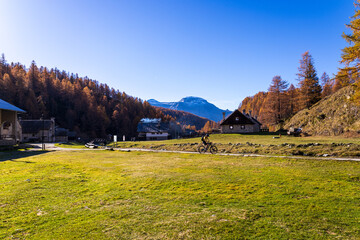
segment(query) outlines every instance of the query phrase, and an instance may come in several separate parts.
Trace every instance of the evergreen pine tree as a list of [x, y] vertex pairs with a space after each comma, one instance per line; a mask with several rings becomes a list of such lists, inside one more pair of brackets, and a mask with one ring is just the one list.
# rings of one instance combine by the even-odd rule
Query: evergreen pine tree
[[294, 115], [298, 110], [299, 109], [298, 98], [298, 91], [293, 84], [291, 84], [287, 91], [288, 108], [287, 117]]
[[311, 56], [308, 51], [302, 55], [302, 59], [300, 61], [299, 73], [297, 74], [299, 82], [300, 90], [300, 94], [299, 99], [301, 108], [308, 108], [314, 104], [321, 99], [321, 88], [314, 65], [312, 56]]
[[265, 116], [270, 124], [277, 124], [279, 123], [285, 118], [287, 105], [286, 96], [285, 92], [289, 84], [285, 81], [279, 76], [275, 76], [272, 80], [272, 82], [268, 90], [269, 90], [266, 109]]
[[5, 71], [6, 65], [5, 55], [3, 54], [2, 53], [0, 60], [0, 79], [1, 79]]

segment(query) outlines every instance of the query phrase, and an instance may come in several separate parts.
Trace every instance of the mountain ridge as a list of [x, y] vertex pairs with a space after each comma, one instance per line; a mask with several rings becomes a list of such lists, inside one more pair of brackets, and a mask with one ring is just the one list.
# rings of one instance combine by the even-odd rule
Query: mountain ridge
[[160, 102], [154, 99], [147, 100], [148, 103], [153, 106], [167, 108], [169, 109], [183, 111], [191, 113], [200, 117], [206, 118], [213, 121], [218, 122], [223, 119], [223, 113], [224, 111], [226, 116], [233, 112], [227, 109], [223, 110], [217, 107], [213, 104], [202, 98], [193, 96], [183, 97], [179, 102]]
[[178, 110], [171, 109], [167, 108], [152, 106], [155, 108], [160, 110], [164, 115], [168, 115], [172, 117], [178, 122], [182, 125], [188, 126], [186, 125], [195, 126], [196, 130], [201, 130], [208, 121], [212, 121], [206, 118], [200, 117], [191, 113]]

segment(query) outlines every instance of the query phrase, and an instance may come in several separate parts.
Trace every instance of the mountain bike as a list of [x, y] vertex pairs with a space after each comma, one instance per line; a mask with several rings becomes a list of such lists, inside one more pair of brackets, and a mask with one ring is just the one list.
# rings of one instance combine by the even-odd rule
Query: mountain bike
[[218, 149], [217, 148], [213, 143], [210, 143], [206, 145], [202, 144], [198, 147], [198, 151], [200, 154], [204, 153], [209, 150], [211, 154], [213, 154], [217, 153]]

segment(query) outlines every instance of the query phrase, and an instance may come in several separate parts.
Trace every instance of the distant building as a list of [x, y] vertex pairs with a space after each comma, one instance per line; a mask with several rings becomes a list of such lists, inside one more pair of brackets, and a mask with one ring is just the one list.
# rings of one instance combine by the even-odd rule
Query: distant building
[[20, 120], [20, 124], [22, 128], [22, 142], [42, 142], [42, 137], [44, 142], [55, 142], [55, 118], [51, 118], [49, 121], [49, 119], [27, 120]]
[[16, 143], [21, 141], [21, 127], [19, 123], [17, 115], [19, 114], [17, 113], [24, 113], [25, 111], [5, 101], [0, 99], [0, 146], [10, 146], [16, 144]]
[[55, 128], [55, 142], [68, 142], [69, 140], [69, 130], [64, 128], [56, 127]]
[[151, 119], [143, 118], [145, 119], [141, 119], [137, 126], [138, 138], [142, 140], [165, 140], [169, 138], [169, 124], [167, 123], [162, 122], [161, 119]]
[[221, 131], [223, 133], [251, 133], [260, 132], [260, 128], [262, 124], [258, 121], [256, 117], [251, 116], [251, 110], [249, 113], [245, 113], [244, 109], [242, 114], [239, 110], [236, 110], [232, 113], [220, 123]]
[[69, 141], [73, 141], [77, 139], [77, 133], [74, 131], [68, 131], [68, 139]]

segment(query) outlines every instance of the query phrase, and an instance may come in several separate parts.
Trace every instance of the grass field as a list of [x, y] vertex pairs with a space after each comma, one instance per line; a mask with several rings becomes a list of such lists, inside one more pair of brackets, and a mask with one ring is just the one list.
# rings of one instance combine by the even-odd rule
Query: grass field
[[[279, 138], [274, 138], [280, 135], [268, 134], [214, 134], [210, 137], [212, 142], [216, 144], [220, 152], [225, 153], [238, 153], [245, 154], [250, 153], [272, 155], [291, 155], [314, 156], [349, 156], [360, 157], [360, 138], [328, 137], [321, 137], [317, 136], [313, 137], [300, 137], [282, 136]], [[159, 141], [154, 141], [118, 142], [116, 147], [125, 148], [147, 148], [159, 150], [197, 151], [198, 146], [201, 142], [200, 138], [191, 138], [189, 139], [182, 139]], [[111, 142], [110, 146], [115, 146], [115, 144]]]
[[[273, 138], [279, 136], [278, 134], [268, 133], [262, 134], [210, 134], [210, 140], [215, 143], [223, 144], [234, 143], [232, 144], [250, 142], [250, 143], [267, 145], [272, 144], [281, 144], [285, 143], [296, 144], [321, 143], [321, 144], [342, 143], [349, 143], [360, 144], [360, 138], [347, 138], [339, 136], [318, 136], [300, 137], [296, 137], [283, 135], [279, 138]], [[194, 143], [198, 143], [201, 141], [200, 138], [191, 138], [187, 139], [177, 139], [162, 141], [142, 141], [138, 143], [145, 144], [156, 144], [161, 142], [163, 144], [175, 144]], [[137, 143], [138, 142], [124, 142], [129, 144]], [[118, 142], [118, 144], [124, 143], [122, 142]]]
[[360, 239], [360, 162], [352, 162], [279, 159], [275, 158], [246, 158], [230, 156], [190, 154], [104, 151], [66, 151], [62, 152], [0, 152], [0, 239]]

